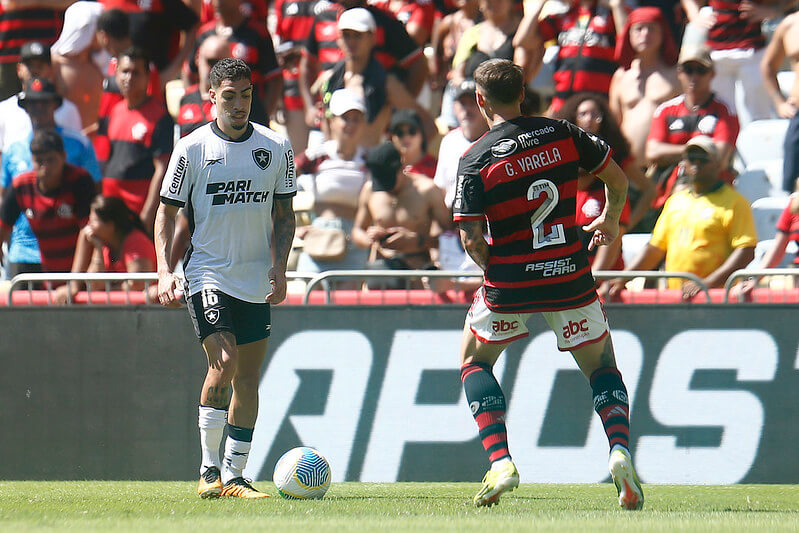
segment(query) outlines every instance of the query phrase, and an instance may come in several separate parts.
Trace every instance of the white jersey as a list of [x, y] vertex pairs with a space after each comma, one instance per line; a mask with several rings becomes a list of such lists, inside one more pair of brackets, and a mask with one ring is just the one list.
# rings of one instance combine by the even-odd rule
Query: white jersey
[[272, 209], [274, 198], [287, 198], [297, 194], [293, 153], [288, 139], [263, 126], [251, 123], [242, 137], [233, 141], [212, 121], [179, 140], [173, 151], [160, 193], [162, 203], [186, 208], [191, 234], [191, 244], [184, 263], [184, 270], [190, 295], [205, 289], [216, 289], [241, 300], [254, 303], [263, 303], [270, 290], [268, 272], [272, 265], [270, 246], [272, 235]]

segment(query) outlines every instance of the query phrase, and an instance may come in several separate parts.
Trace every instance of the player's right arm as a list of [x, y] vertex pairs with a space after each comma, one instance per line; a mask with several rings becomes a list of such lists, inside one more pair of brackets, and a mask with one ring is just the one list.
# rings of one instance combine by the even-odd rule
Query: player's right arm
[[158, 283], [158, 299], [163, 306], [176, 307], [180, 305], [174, 290], [180, 286], [178, 278], [174, 274], [170, 266], [170, 261], [172, 245], [175, 229], [177, 212], [188, 202], [188, 192], [194, 179], [194, 170], [190, 156], [187, 142], [185, 138], [178, 142], [171, 156], [160, 190], [160, 203], [156, 213], [154, 227], [154, 237], [157, 261]]
[[605, 184], [606, 201], [603, 213], [588, 225], [583, 227], [584, 231], [589, 232], [593, 230], [594, 234], [588, 246], [589, 250], [600, 245], [610, 245], [619, 235], [619, 219], [626, 200], [628, 184], [627, 177], [618, 165], [611, 158], [606, 167], [596, 174]]

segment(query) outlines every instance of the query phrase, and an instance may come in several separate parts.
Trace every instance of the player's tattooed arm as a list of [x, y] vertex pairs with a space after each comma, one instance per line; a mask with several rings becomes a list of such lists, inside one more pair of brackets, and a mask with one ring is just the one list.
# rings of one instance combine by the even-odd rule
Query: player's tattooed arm
[[285, 272], [287, 265], [289, 253], [292, 245], [296, 226], [295, 215], [293, 208], [292, 198], [275, 198], [272, 215], [274, 239], [272, 247], [275, 267]]
[[483, 235], [483, 224], [481, 220], [463, 220], [459, 222], [461, 243], [469, 255], [484, 272], [487, 269], [489, 256], [489, 247]]
[[598, 173], [598, 177], [605, 183], [606, 200], [605, 219], [618, 222], [627, 197], [628, 179], [620, 167], [612, 160], [611, 160], [605, 168]]

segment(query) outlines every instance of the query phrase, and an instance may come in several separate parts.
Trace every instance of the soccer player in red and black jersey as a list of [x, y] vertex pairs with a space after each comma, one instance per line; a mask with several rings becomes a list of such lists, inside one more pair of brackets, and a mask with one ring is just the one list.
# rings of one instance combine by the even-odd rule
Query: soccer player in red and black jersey
[[0, 208], [0, 243], [6, 242], [20, 214], [25, 214], [38, 241], [41, 255], [42, 270], [53, 272], [70, 272], [79, 232], [88, 220], [91, 202], [95, 194], [95, 187], [92, 177], [83, 169], [67, 163], [62, 139], [54, 129], [36, 130], [30, 145], [34, 170], [14, 176], [10, 187], [5, 190]]
[[102, 186], [104, 196], [117, 196], [123, 198], [130, 209], [139, 214], [148, 231], [152, 230], [156, 211], [158, 207], [160, 187], [172, 149], [173, 122], [161, 100], [148, 96], [149, 63], [141, 50], [134, 47], [121, 53], [116, 79], [124, 98], [113, 107], [109, 116], [108, 133], [110, 144], [110, 155], [104, 171]]
[[[619, 493], [619, 505], [627, 509], [641, 509], [644, 495], [634, 470], [629, 449], [629, 409], [626, 389], [616, 363], [605, 314], [598, 300], [587, 259], [575, 223], [575, 201], [579, 169], [595, 174], [605, 183], [606, 201], [602, 214], [582, 230], [593, 233], [589, 248], [610, 244], [619, 234], [619, 219], [626, 199], [627, 178], [612, 158], [608, 144], [567, 122], [521, 115], [520, 104], [524, 96], [523, 69], [507, 60], [493, 59], [482, 63], [474, 73], [477, 103], [491, 128], [461, 156], [453, 214], [460, 227], [461, 243], [477, 265], [484, 269], [484, 280], [467, 315], [461, 346], [461, 376], [468, 403], [479, 429], [480, 438], [492, 464], [474, 501], [478, 507], [495, 504], [503, 493], [517, 488], [520, 477], [509, 452], [505, 422], [506, 406], [504, 394], [493, 374], [493, 366], [504, 349], [512, 342], [529, 334], [524, 322], [534, 313], [542, 313], [557, 337], [560, 351], [570, 351], [592, 388], [594, 407], [601, 419], [611, 447], [609, 469]], [[491, 236], [488, 243], [483, 234], [483, 221], [487, 221]]]

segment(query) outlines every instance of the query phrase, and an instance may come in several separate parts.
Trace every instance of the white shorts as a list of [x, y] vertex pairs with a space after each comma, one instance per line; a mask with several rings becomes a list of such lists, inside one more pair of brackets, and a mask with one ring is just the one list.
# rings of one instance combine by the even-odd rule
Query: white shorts
[[[597, 298], [591, 303], [578, 308], [549, 312], [540, 312], [557, 337], [558, 350], [570, 351], [604, 339], [609, 329], [606, 316], [600, 302]], [[530, 335], [525, 323], [533, 313], [499, 313], [491, 311], [486, 305], [484, 297], [484, 289], [480, 288], [475, 295], [474, 301], [467, 314], [466, 323], [472, 332], [482, 343], [507, 343]]]

